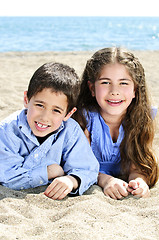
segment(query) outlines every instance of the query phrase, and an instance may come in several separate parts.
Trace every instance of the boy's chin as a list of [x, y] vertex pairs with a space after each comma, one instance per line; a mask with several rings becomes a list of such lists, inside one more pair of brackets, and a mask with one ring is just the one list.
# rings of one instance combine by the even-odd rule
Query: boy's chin
[[36, 134], [32, 133], [38, 138], [47, 138], [51, 135], [52, 135], [53, 132], [48, 132], [50, 133], [34, 133]]
[[32, 131], [32, 132], [35, 136], [36, 137], [45, 137], [51, 133], [45, 132]]

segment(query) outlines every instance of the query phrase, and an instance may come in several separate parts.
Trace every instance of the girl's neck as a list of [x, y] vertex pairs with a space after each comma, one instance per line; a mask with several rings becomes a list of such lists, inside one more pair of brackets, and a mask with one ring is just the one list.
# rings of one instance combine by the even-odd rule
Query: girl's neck
[[112, 138], [113, 142], [116, 142], [118, 138], [119, 134], [119, 130], [121, 123], [121, 115], [120, 117], [118, 116], [111, 116], [111, 118], [109, 114], [109, 116], [106, 116], [106, 114], [103, 115], [102, 113], [101, 115], [105, 122], [108, 126], [110, 130], [110, 134]]
[[122, 120], [122, 116], [112, 115], [111, 116], [104, 113], [102, 113], [100, 112], [101, 115], [105, 122], [109, 127], [114, 126], [116, 126], [118, 129], [120, 127]]

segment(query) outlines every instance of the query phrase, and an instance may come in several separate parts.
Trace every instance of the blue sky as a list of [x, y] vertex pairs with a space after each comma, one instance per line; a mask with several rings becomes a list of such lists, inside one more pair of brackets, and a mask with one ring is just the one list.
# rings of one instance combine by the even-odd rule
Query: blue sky
[[158, 4], [158, 0], [111, 0], [52, 0], [2, 0], [0, 10], [0, 16], [159, 16]]

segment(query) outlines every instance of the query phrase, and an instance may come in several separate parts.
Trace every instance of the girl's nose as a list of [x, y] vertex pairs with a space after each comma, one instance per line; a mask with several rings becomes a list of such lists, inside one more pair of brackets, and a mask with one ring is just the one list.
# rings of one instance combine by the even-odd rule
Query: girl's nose
[[119, 90], [117, 86], [112, 86], [110, 90], [110, 94], [114, 96], [117, 95], [121, 94], [120, 93]]

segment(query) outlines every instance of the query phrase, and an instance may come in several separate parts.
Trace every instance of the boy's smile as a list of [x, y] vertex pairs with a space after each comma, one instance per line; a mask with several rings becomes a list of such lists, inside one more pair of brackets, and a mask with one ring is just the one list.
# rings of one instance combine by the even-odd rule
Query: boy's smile
[[27, 117], [28, 123], [34, 135], [38, 137], [44, 137], [49, 134], [57, 130], [60, 126], [63, 120], [65, 121], [67, 117], [66, 116], [68, 104], [67, 97], [61, 92], [53, 92], [51, 89], [47, 88], [41, 91], [34, 96], [28, 102], [28, 99], [26, 95], [27, 94], [25, 91], [24, 100], [24, 105], [27, 109]]
[[37, 129], [37, 130], [41, 131], [45, 130], [50, 127], [52, 126], [50, 125], [45, 125], [39, 122], [36, 122], [35, 120], [35, 125]]

